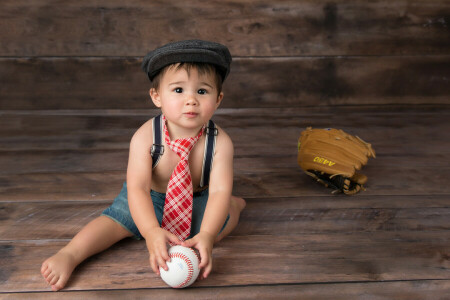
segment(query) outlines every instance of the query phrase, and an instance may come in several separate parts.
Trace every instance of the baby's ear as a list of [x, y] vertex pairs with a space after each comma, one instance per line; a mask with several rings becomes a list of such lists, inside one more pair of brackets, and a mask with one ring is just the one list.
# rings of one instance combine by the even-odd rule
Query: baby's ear
[[218, 96], [216, 102], [216, 109], [219, 107], [222, 101], [224, 96], [223, 92], [222, 91]]
[[159, 108], [161, 107], [160, 95], [159, 94], [155, 88], [151, 88], [149, 91], [149, 94], [155, 106]]

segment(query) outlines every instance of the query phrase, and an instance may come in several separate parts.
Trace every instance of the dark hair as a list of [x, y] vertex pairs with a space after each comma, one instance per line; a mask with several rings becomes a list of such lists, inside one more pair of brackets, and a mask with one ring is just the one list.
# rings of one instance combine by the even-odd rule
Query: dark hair
[[152, 88], [158, 90], [160, 85], [161, 79], [168, 69], [173, 68], [178, 71], [178, 70], [183, 69], [190, 75], [190, 69], [195, 68], [200, 75], [211, 74], [209, 75], [214, 75], [215, 82], [218, 93], [218, 96], [222, 91], [222, 78], [216, 67], [214, 65], [206, 63], [202, 63], [180, 62], [182, 63], [173, 64], [165, 67], [153, 78], [152, 83]]

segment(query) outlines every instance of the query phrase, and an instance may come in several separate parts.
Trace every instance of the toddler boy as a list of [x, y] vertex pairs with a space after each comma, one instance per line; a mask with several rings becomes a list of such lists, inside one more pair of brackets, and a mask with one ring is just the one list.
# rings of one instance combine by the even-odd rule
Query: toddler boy
[[231, 56], [227, 48], [221, 44], [198, 40], [187, 40], [168, 44], [148, 53], [145, 57], [142, 66], [152, 83], [149, 93], [155, 106], [161, 109], [162, 115], [148, 121], [139, 128], [131, 139], [126, 183], [112, 204], [100, 216], [89, 223], [63, 248], [42, 264], [41, 273], [55, 292], [64, 287], [75, 267], [87, 258], [106, 249], [123, 238], [130, 237], [145, 239], [149, 254], [150, 265], [155, 273], [159, 275], [159, 267], [167, 270], [166, 262], [170, 259], [167, 252], [167, 243], [197, 248], [200, 254], [201, 278], [206, 278], [212, 270], [212, 252], [213, 244], [229, 234], [236, 226], [245, 203], [244, 199], [232, 196], [233, 172], [233, 143], [224, 130], [209, 121], [223, 99], [222, 84], [230, 72]]

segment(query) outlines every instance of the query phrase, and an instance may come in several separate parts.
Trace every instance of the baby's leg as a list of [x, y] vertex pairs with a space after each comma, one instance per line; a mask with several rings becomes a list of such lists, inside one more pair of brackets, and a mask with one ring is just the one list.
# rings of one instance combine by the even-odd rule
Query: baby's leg
[[126, 237], [132, 236], [132, 234], [111, 219], [105, 216], [100, 216], [89, 223], [63, 248], [51, 257], [44, 261], [41, 268], [41, 273], [54, 291], [62, 289], [67, 282], [75, 267], [87, 258], [108, 248], [120, 240]]
[[230, 216], [228, 221], [225, 227], [220, 234], [216, 237], [215, 242], [216, 243], [218, 242], [231, 233], [237, 225], [238, 224], [240, 215], [242, 211], [245, 207], [246, 206], [246, 202], [243, 198], [239, 198], [234, 196], [231, 196], [231, 201], [229, 214]]

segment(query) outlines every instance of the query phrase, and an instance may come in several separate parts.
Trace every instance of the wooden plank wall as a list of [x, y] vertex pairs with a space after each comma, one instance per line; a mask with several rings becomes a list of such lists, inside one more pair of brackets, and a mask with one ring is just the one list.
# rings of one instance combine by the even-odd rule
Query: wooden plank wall
[[[147, 77], [140, 69], [141, 58], [147, 51], [170, 41], [194, 38], [212, 40], [227, 44], [234, 58], [230, 77], [225, 84], [225, 100], [214, 118], [231, 136], [235, 145], [235, 193], [246, 198], [248, 205], [238, 229], [214, 250], [215, 268], [211, 278], [195, 284], [202, 288], [183, 291], [185, 299], [283, 298], [336, 299], [444, 299], [450, 290], [449, 263], [449, 230], [450, 122], [450, 2], [443, 0], [394, 0], [352, 1], [296, 0], [156, 1], [134, 0], [61, 1], [53, 0], [0, 0], [0, 298], [106, 298], [179, 297], [179, 292], [168, 289], [149, 269], [144, 242], [126, 241], [80, 266], [69, 283], [68, 293], [50, 294], [38, 271], [42, 260], [58, 249], [112, 201], [124, 179], [129, 141], [136, 128], [157, 112], [149, 101]], [[376, 146], [378, 158], [364, 170], [369, 177], [368, 190], [356, 197], [332, 196], [300, 171], [296, 163], [296, 141], [301, 129], [312, 124], [316, 127], [337, 127], [359, 133]]]
[[226, 44], [234, 57], [231, 75], [225, 87], [226, 99], [223, 103], [223, 108], [349, 105], [434, 104], [449, 104], [450, 2], [441, 0], [421, 1], [294, 1], [290, 0], [274, 1], [263, 0], [231, 1], [148, 1], [140, 0], [122, 1], [116, 0], [64, 2], [52, 0], [29, 1], [23, 0], [2, 0], [0, 14], [0, 106], [2, 110], [151, 108], [147, 94], [148, 84], [139, 67], [142, 56], [155, 47], [174, 40], [197, 38], [212, 40]]

